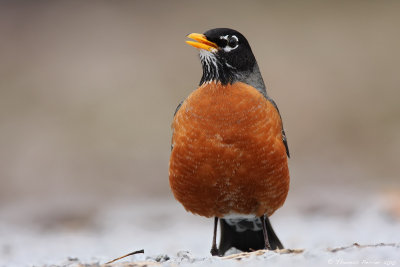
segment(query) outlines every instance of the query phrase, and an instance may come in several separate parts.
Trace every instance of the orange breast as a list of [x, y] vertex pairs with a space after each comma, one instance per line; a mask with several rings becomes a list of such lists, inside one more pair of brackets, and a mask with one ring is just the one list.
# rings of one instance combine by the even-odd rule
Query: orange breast
[[176, 199], [183, 204], [186, 210], [207, 217], [222, 217], [232, 213], [261, 215], [265, 214], [270, 215], [284, 203], [289, 189], [289, 174], [285, 147], [282, 140], [280, 116], [274, 106], [260, 93], [254, 88], [243, 83], [223, 86], [210, 83], [200, 87], [186, 99], [174, 117], [172, 142], [173, 146], [170, 160], [169, 173], [170, 185]]

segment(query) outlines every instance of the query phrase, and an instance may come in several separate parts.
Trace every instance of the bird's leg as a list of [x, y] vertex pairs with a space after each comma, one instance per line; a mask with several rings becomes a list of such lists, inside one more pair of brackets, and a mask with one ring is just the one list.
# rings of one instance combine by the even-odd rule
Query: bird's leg
[[267, 230], [266, 225], [266, 215], [261, 216], [260, 218], [262, 225], [264, 238], [265, 246], [264, 248], [270, 250], [271, 250], [271, 247], [269, 242]]
[[217, 228], [218, 222], [218, 217], [215, 217], [214, 220], [214, 228], [213, 235], [212, 246], [211, 251], [210, 251], [212, 256], [218, 256], [219, 254], [219, 253], [216, 243]]

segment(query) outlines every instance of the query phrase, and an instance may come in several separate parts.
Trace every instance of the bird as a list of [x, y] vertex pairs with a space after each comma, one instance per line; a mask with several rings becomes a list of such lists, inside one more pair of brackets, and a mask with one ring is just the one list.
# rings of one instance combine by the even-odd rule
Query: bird
[[[179, 104], [175, 111], [172, 124], [172, 140], [169, 167], [169, 183], [174, 196], [188, 212], [209, 218], [214, 218], [214, 226], [211, 250], [212, 256], [223, 256], [231, 247], [244, 251], [252, 251], [262, 249], [282, 249], [283, 245], [273, 230], [269, 217], [284, 204], [289, 190], [290, 179], [288, 161], [290, 157], [286, 135], [283, 127], [281, 115], [275, 102], [268, 94], [258, 65], [247, 39], [238, 31], [227, 28], [215, 28], [202, 33], [189, 33], [186, 43], [198, 49], [203, 72], [198, 88], [191, 92], [187, 98]], [[220, 239], [218, 247], [216, 243], [218, 220], [220, 227]]]

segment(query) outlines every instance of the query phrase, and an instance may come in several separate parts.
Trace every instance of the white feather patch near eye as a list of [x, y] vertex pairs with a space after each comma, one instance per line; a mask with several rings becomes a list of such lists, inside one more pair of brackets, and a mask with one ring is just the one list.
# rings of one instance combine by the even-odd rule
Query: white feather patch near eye
[[[222, 49], [226, 52], [229, 52], [235, 49], [239, 46], [238, 42], [239, 38], [238, 40], [237, 36], [233, 35], [232, 34], [231, 38], [236, 39], [237, 44], [236, 45], [235, 47], [231, 47], [228, 45], [227, 45]], [[228, 41], [226, 42], [229, 42], [229, 35], [224, 35], [226, 36], [220, 36], [220, 39], [224, 39]]]

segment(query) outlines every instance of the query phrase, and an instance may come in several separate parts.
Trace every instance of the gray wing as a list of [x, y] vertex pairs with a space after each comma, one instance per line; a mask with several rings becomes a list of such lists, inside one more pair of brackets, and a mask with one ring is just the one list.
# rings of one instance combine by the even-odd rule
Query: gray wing
[[[175, 110], [173, 117], [175, 117], [176, 114], [182, 105], [184, 101], [183, 99], [178, 105]], [[173, 148], [172, 140], [171, 141], [171, 152]]]
[[174, 117], [182, 105], [184, 101], [183, 99], [178, 105], [176, 108], [175, 112], [174, 113]]
[[290, 154], [288, 146], [288, 144], [285, 132], [283, 126], [283, 122], [278, 108], [275, 102], [272, 98], [269, 97], [264, 94], [263, 94], [266, 99], [271, 102], [278, 112], [279, 115], [281, 120], [282, 128], [282, 140], [285, 146], [287, 156], [290, 158]]

